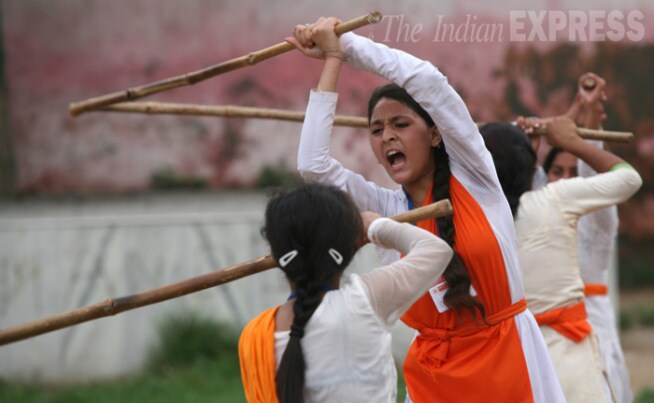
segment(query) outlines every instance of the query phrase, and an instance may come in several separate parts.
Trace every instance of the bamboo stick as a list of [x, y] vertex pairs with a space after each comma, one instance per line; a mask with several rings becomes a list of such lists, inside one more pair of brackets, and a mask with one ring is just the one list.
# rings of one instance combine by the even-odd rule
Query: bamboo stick
[[[154, 102], [124, 102], [103, 107], [102, 111], [135, 113], [188, 115], [201, 116], [218, 116], [232, 118], [251, 118], [280, 120], [302, 122], [305, 116], [305, 112], [266, 108], [236, 106], [232, 105], [220, 106]], [[628, 143], [633, 139], [633, 133], [628, 132], [597, 130], [582, 128], [577, 128], [577, 132], [583, 139], [601, 140], [609, 142]], [[334, 119], [334, 125], [353, 127], [368, 127], [368, 118], [348, 115], [336, 115]], [[541, 127], [536, 134], [546, 135], [546, 127]], [[480, 127], [487, 123], [477, 123]]]
[[[577, 127], [576, 129], [577, 133], [581, 138], [589, 140], [602, 140], [607, 142], [624, 143], [630, 143], [633, 138], [633, 133], [629, 132], [611, 131], [599, 130]], [[541, 126], [535, 129], [534, 133], [538, 135], [547, 135], [547, 125]]]
[[[268, 255], [218, 271], [210, 273], [132, 295], [114, 298], [35, 321], [9, 328], [0, 331], [0, 346], [99, 318], [118, 314], [122, 312], [164, 301], [207, 289], [270, 269], [276, 266], [275, 260]], [[399, 222], [408, 222], [415, 223], [429, 218], [446, 216], [452, 213], [452, 207], [449, 200], [442, 200], [435, 203], [409, 211], [391, 218]]]
[[614, 131], [598, 130], [577, 127], [577, 132], [579, 135], [581, 137], [588, 140], [601, 140], [606, 142], [623, 143], [630, 143], [633, 139], [633, 133], [629, 132]]
[[[182, 86], [187, 86], [230, 71], [253, 65], [259, 62], [295, 49], [293, 45], [287, 42], [282, 42], [264, 49], [196, 71], [139, 86], [73, 103], [69, 104], [69, 114], [73, 116], [119, 102], [129, 101]], [[382, 17], [377, 11], [342, 23], [335, 27], [335, 32], [339, 35], [351, 31], [369, 24], [379, 22]]]
[[597, 85], [597, 81], [592, 77], [588, 77], [584, 79], [582, 83], [582, 88], [587, 91], [592, 91], [595, 87]]
[[[123, 103], [118, 103], [102, 108], [101, 111], [125, 112], [130, 113], [187, 115], [198, 116], [216, 116], [232, 118], [249, 118], [266, 119], [301, 122], [305, 119], [305, 112], [277, 109], [228, 105], [222, 106], [201, 105], [157, 102], [125, 102]], [[339, 126], [360, 127], [368, 127], [368, 122], [365, 117], [341, 115], [336, 115], [334, 119], [334, 124]]]

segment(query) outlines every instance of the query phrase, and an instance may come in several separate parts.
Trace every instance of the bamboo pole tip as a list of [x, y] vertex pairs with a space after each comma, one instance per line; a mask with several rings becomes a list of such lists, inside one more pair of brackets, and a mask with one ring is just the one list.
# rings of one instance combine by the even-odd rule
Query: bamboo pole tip
[[382, 20], [382, 15], [380, 12], [376, 11], [372, 12], [367, 16], [368, 23], [377, 23]]
[[590, 91], [594, 89], [597, 83], [597, 81], [592, 77], [586, 77], [582, 82], [582, 86], [584, 90]]
[[70, 103], [68, 107], [68, 112], [71, 117], [75, 117], [79, 115], [81, 112], [80, 108], [79, 108], [77, 103]]

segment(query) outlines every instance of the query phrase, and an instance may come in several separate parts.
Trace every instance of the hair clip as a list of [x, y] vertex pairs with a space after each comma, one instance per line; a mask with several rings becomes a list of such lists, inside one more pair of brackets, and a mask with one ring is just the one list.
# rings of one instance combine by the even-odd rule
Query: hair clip
[[339, 265], [343, 262], [343, 258], [341, 254], [336, 250], [332, 248], [331, 247], [328, 251], [329, 254], [333, 259], [336, 263], [338, 265]]
[[280, 257], [279, 262], [279, 264], [282, 268], [287, 266], [298, 254], [297, 250], [292, 250]]

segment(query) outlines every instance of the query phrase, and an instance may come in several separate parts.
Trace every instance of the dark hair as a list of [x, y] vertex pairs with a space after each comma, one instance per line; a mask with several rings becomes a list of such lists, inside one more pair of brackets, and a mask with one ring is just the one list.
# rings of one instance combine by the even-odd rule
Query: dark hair
[[[304, 356], [300, 341], [304, 334], [305, 326], [320, 303], [325, 286], [349, 264], [357, 249], [362, 230], [362, 221], [356, 205], [348, 195], [336, 188], [317, 184], [308, 184], [279, 193], [268, 202], [265, 214], [265, 225], [262, 232], [270, 245], [272, 254], [276, 261], [289, 252], [294, 250], [299, 253], [282, 269], [289, 281], [295, 283], [296, 299], [293, 306], [294, 317], [291, 327], [290, 338], [281, 360], [276, 377], [277, 391], [280, 402], [303, 402], [305, 366]], [[339, 265], [328, 252], [330, 248], [334, 249], [344, 258]]]
[[553, 163], [556, 158], [556, 156], [560, 153], [564, 151], [562, 148], [556, 147], [552, 147], [548, 153], [547, 153], [543, 163], [543, 169], [547, 175], [549, 172], [552, 167]]
[[498, 178], [513, 215], [515, 218], [522, 194], [531, 190], [533, 177], [535, 170], [537, 156], [531, 145], [525, 132], [512, 124], [504, 123], [490, 123], [483, 126], [480, 130], [487, 148], [490, 152], [495, 166]]
[[[461, 308], [469, 311], [475, 320], [478, 310], [484, 323], [486, 315], [484, 305], [476, 298], [470, 294], [471, 279], [464, 262], [458, 252], [454, 251], [453, 257], [443, 274], [448, 284], [448, 290], [444, 297], [444, 304], [458, 312]], [[376, 88], [368, 103], [368, 121], [370, 121], [374, 108], [383, 97], [395, 100], [407, 106], [420, 115], [429, 127], [436, 126], [430, 115], [407, 93], [405, 89], [393, 83]], [[433, 194], [433, 200], [450, 199], [450, 174], [449, 157], [442, 142], [438, 147], [432, 148], [433, 157], [435, 164]], [[455, 229], [452, 215], [435, 219], [440, 237], [454, 248], [455, 238]]]

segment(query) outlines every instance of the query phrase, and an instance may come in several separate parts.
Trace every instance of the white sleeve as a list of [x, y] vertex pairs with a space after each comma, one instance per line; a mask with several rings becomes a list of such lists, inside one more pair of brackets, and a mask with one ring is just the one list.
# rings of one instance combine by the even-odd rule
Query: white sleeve
[[360, 210], [376, 212], [384, 217], [395, 213], [393, 209], [389, 210], [389, 200], [397, 198], [398, 194], [393, 190], [381, 188], [373, 183], [365, 180], [362, 176], [343, 167], [340, 162], [330, 156], [330, 142], [338, 94], [327, 92], [319, 92], [311, 91], [305, 119], [302, 129], [298, 154], [298, 169], [304, 180], [334, 186], [351, 195]]
[[564, 212], [574, 217], [580, 216], [602, 208], [621, 203], [630, 198], [642, 185], [642, 180], [639, 174], [628, 164], [619, 164], [610, 171], [588, 178], [576, 178], [558, 181], [549, 185], [553, 187]]
[[393, 325], [406, 310], [435, 283], [438, 278], [444, 271], [451, 259], [453, 254], [452, 249], [443, 241], [431, 233], [413, 225], [404, 223], [398, 223], [389, 219], [383, 218], [374, 221], [369, 228], [368, 237], [375, 244], [383, 247], [396, 249], [407, 256], [389, 265], [380, 267], [362, 276], [364, 287], [374, 310], [381, 319], [389, 326]]
[[[617, 206], [613, 205], [583, 216], [579, 220], [577, 228], [577, 252], [582, 278], [585, 283], [604, 284], [608, 283], [608, 273], [612, 263], [612, 258], [614, 253], [619, 221], [618, 219]], [[592, 177], [598, 174], [587, 164], [579, 158], [578, 163], [579, 177]], [[592, 144], [603, 149], [603, 141], [589, 140], [587, 142]]]
[[[583, 177], [591, 177], [597, 175], [597, 172], [580, 158], [578, 158], [577, 165], [578, 172], [578, 176]], [[604, 142], [600, 140], [586, 140], [586, 142], [600, 149], [604, 148]]]
[[546, 173], [542, 167], [543, 166], [537, 165], [532, 179], [532, 185], [531, 190], [538, 190], [546, 186], [547, 184], [548, 179]]
[[469, 113], [462, 99], [449, 84], [447, 78], [429, 62], [421, 60], [405, 52], [388, 47], [352, 33], [346, 33], [341, 36], [341, 41], [352, 65], [389, 79], [406, 90], [424, 109], [432, 118], [441, 133], [449, 157], [451, 174], [466, 190], [481, 208], [493, 231], [502, 251], [508, 274], [512, 299], [514, 303], [523, 297], [521, 273], [519, 267], [513, 217], [508, 202], [500, 185], [492, 158], [475, 123]]

